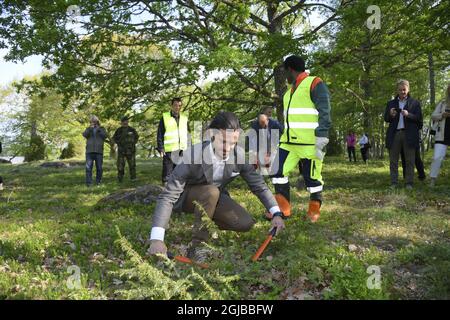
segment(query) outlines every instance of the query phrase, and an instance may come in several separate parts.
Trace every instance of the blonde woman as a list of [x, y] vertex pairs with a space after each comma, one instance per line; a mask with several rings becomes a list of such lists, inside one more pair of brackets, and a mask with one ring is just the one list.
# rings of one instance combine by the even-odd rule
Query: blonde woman
[[450, 116], [450, 85], [448, 85], [446, 93], [446, 99], [440, 102], [432, 114], [431, 117], [434, 122], [433, 126], [436, 132], [435, 135], [435, 142], [433, 159], [432, 161], [430, 174], [431, 182], [431, 186], [435, 185], [437, 177], [439, 173], [442, 162], [445, 158], [447, 149], [450, 143], [450, 121], [446, 121]]

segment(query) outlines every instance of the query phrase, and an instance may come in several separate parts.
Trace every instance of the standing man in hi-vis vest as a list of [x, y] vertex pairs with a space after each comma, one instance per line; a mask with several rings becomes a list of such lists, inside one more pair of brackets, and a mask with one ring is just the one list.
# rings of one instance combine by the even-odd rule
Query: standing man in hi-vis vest
[[173, 98], [171, 102], [171, 111], [163, 113], [163, 116], [160, 121], [157, 134], [157, 150], [163, 158], [162, 183], [165, 184], [168, 180], [168, 179], [176, 165], [172, 160], [172, 155], [175, 151], [177, 153], [176, 158], [181, 158], [183, 150], [187, 150], [188, 138], [188, 118], [185, 114], [181, 112], [182, 103], [181, 98]]
[[291, 213], [290, 188], [288, 177], [290, 171], [297, 168], [300, 161], [302, 166], [302, 174], [305, 181], [306, 188], [310, 194], [309, 208], [307, 214], [312, 222], [316, 222], [319, 218], [322, 199], [323, 182], [321, 173], [322, 169], [322, 163], [325, 153], [324, 148], [329, 143], [328, 132], [331, 125], [329, 92], [327, 87], [320, 78], [312, 76], [305, 72], [305, 62], [301, 57], [293, 55], [286, 58], [284, 62], [284, 67], [289, 84], [288, 89], [283, 98], [284, 114], [285, 122], [283, 135], [281, 136], [278, 157], [279, 164], [276, 172], [272, 177], [272, 183], [274, 184], [277, 201], [285, 217], [289, 217]]

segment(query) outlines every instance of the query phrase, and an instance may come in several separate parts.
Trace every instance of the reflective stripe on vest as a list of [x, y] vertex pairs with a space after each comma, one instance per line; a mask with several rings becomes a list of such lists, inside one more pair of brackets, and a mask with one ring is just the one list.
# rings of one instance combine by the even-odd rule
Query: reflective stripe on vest
[[163, 119], [165, 128], [164, 141], [164, 148], [165, 152], [171, 152], [177, 150], [187, 150], [188, 132], [188, 127], [187, 125], [188, 119], [182, 112], [180, 115], [178, 126], [176, 120], [172, 117], [170, 112], [165, 112], [167, 113], [163, 113]]
[[283, 98], [283, 104], [285, 112], [285, 130], [280, 140], [281, 143], [297, 144], [302, 145], [314, 145], [316, 141], [315, 130], [319, 125], [319, 114], [310, 96], [311, 85], [315, 78], [312, 76], [308, 76], [301, 82], [292, 95], [289, 87]]

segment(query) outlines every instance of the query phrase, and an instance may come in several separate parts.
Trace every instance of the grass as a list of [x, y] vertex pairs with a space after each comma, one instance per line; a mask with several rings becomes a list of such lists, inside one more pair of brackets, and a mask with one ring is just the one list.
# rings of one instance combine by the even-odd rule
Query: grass
[[[258, 221], [249, 233], [224, 232], [210, 224], [214, 237], [209, 244], [214, 253], [210, 263], [210, 269], [205, 270], [145, 256], [154, 205], [126, 205], [115, 207], [96, 206], [98, 200], [118, 189], [159, 182], [161, 165], [159, 159], [138, 162], [138, 182], [117, 185], [114, 163], [106, 160], [104, 167], [104, 186], [88, 189], [84, 186], [84, 166], [55, 169], [40, 168], [38, 163], [15, 165], [0, 165], [0, 174], [5, 178], [6, 188], [0, 195], [0, 299], [137, 299], [141, 298], [208, 299], [450, 299], [450, 173], [448, 161], [444, 163], [438, 184], [433, 190], [419, 182], [411, 193], [403, 189], [389, 190], [388, 161], [374, 160], [369, 165], [348, 163], [344, 159], [328, 157], [326, 161], [323, 174], [326, 185], [322, 217], [316, 225], [304, 220], [308, 197], [305, 191], [292, 188], [294, 216], [286, 222], [288, 229], [273, 240], [259, 262], [254, 263], [249, 260], [268, 232], [269, 223], [262, 219], [263, 207], [242, 181], [237, 180], [229, 189], [232, 196], [251, 212]], [[172, 251], [181, 252], [190, 240], [193, 217], [188, 214], [172, 214], [171, 229], [167, 233], [167, 244]], [[380, 269], [380, 288], [369, 289], [367, 283], [372, 275], [368, 270], [369, 265]], [[426, 167], [431, 167], [428, 153]], [[290, 179], [295, 186], [297, 177]]]

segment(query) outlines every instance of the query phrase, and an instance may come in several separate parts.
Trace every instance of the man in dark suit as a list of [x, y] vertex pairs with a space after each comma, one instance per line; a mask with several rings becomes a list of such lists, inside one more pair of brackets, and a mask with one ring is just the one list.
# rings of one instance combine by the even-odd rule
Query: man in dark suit
[[250, 152], [253, 152], [256, 156], [258, 166], [264, 167], [268, 168], [271, 162], [271, 158], [276, 152], [277, 147], [279, 142], [279, 138], [281, 135], [283, 130], [281, 126], [278, 121], [272, 119], [264, 113], [261, 112], [258, 116], [258, 118], [251, 123], [251, 127], [254, 131], [256, 139], [250, 139]]
[[398, 163], [401, 151], [403, 150], [405, 157], [405, 180], [407, 189], [412, 189], [414, 176], [415, 151], [419, 146], [419, 129], [422, 122], [423, 123], [421, 106], [420, 102], [412, 98], [409, 93], [409, 82], [406, 80], [400, 80], [397, 84], [397, 96], [392, 100], [388, 102], [384, 115], [385, 120], [389, 125], [386, 136], [386, 146], [389, 150], [390, 162], [390, 167], [391, 187], [396, 188], [398, 184]]

